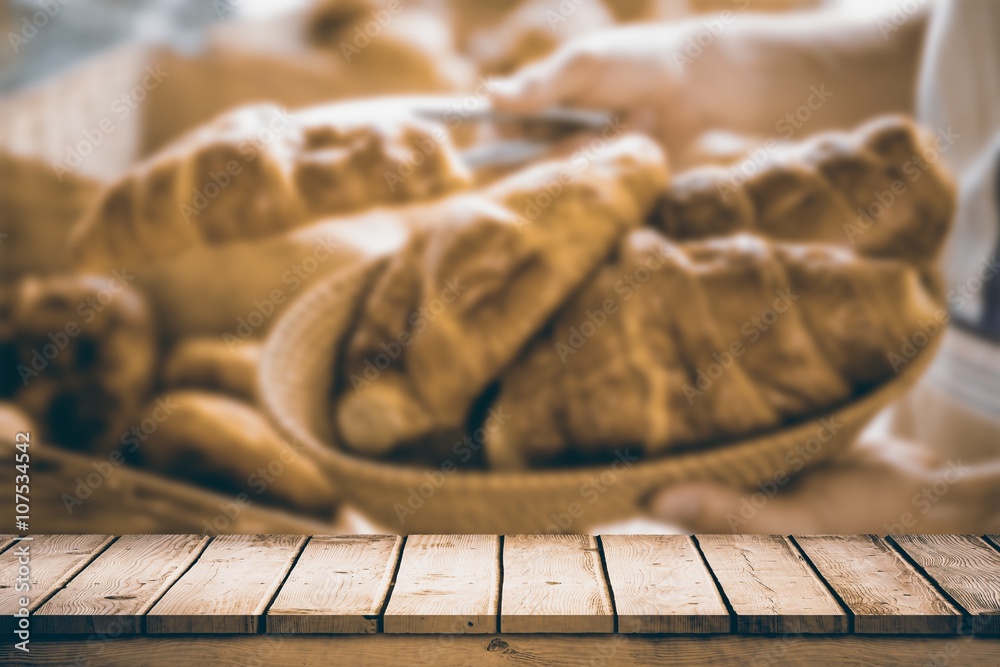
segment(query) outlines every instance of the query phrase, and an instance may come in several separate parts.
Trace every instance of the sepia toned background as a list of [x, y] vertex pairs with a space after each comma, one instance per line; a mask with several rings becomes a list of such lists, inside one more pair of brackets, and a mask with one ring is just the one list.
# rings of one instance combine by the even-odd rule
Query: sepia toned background
[[[349, 0], [330, 2], [21, 0], [4, 4], [0, 83], [0, 418], [4, 443], [31, 432], [32, 531], [84, 533], [577, 532], [981, 533], [1000, 530], [1000, 279], [996, 279], [1000, 188], [1000, 12], [989, 2], [730, 0]], [[672, 337], [689, 340], [727, 320], [737, 333], [688, 366], [687, 403], [639, 411], [651, 399], [614, 370], [657, 331], [623, 333], [638, 304], [675, 315]], [[691, 294], [611, 248], [612, 222], [714, 256], [702, 311]], [[820, 261], [800, 263], [806, 295], [752, 288], [736, 267], [789, 242], [835, 246], [851, 260], [826, 283]], [[686, 421], [686, 406], [716, 415], [695, 437], [654, 447], [627, 428]], [[812, 338], [856, 383], [798, 372], [782, 349]], [[743, 415], [770, 390], [793, 406], [774, 420], [741, 427]], [[455, 419], [427, 427], [399, 383]], [[511, 256], [531, 250], [549, 270], [523, 284]], [[499, 314], [479, 318], [475, 299], [500, 301]], [[8, 448], [3, 498], [14, 488], [14, 453]], [[773, 228], [739, 229], [750, 218], [778, 220]], [[853, 205], [832, 212], [831, 187]], [[742, 392], [729, 389], [743, 370], [752, 378]], [[812, 316], [811, 332], [782, 313]], [[536, 446], [552, 421], [561, 435]], [[849, 176], [885, 168], [892, 178]], [[498, 219], [517, 233], [493, 233]], [[741, 230], [763, 240], [734, 242]], [[361, 406], [345, 413], [353, 389]]]

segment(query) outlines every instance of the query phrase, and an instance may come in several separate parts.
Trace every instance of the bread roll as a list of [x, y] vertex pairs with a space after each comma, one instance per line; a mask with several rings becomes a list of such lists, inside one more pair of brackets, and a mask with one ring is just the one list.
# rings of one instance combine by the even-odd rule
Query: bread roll
[[269, 104], [241, 108], [223, 115], [170, 144], [109, 187], [75, 229], [71, 243], [80, 267], [101, 270], [125, 264], [132, 267], [198, 247], [259, 239], [277, 235], [329, 214], [346, 213], [379, 204], [391, 204], [438, 196], [465, 186], [470, 181], [443, 127], [416, 118], [394, 105], [366, 103], [319, 106], [291, 113]]
[[89, 276], [63, 276], [25, 279], [8, 289], [0, 309], [0, 354], [11, 374], [4, 374], [0, 395], [19, 403], [40, 426], [47, 441], [67, 447], [93, 451], [113, 448], [152, 387], [158, 353], [152, 320], [144, 297], [130, 285], [133, 275], [117, 273], [111, 277]]
[[344, 390], [335, 411], [336, 424], [346, 444], [360, 451], [382, 454], [397, 445], [439, 431], [448, 431], [462, 426], [473, 400], [539, 329], [557, 306], [606, 258], [626, 231], [639, 225], [665, 186], [668, 175], [662, 154], [652, 141], [635, 135], [613, 142], [592, 162], [573, 174], [564, 162], [543, 163], [501, 181], [480, 194], [460, 196], [421, 210], [424, 223], [377, 281], [346, 345], [342, 379]]
[[157, 407], [163, 418], [153, 432], [148, 434], [140, 446], [141, 457], [146, 466], [161, 474], [202, 484], [223, 492], [248, 494], [251, 499], [280, 504], [308, 512], [330, 514], [336, 505], [336, 493], [332, 484], [302, 448], [283, 440], [260, 413], [248, 404], [224, 395], [200, 391], [177, 391], [160, 396], [139, 414], [152, 415]]
[[851, 132], [822, 133], [800, 144], [779, 145], [763, 162], [752, 155], [733, 167], [701, 167], [685, 173], [669, 189], [654, 223], [673, 238], [692, 239], [751, 230], [777, 240], [827, 243], [847, 247], [867, 256], [904, 259], [917, 265], [928, 278], [951, 222], [955, 201], [952, 183], [938, 163], [924, 157], [931, 146], [927, 137], [905, 118], [888, 117], [875, 120]]
[[648, 454], [752, 434], [827, 408], [892, 375], [889, 354], [938, 308], [912, 266], [900, 261], [864, 258], [831, 246], [777, 243], [744, 234], [675, 244], [651, 230], [636, 230], [624, 240], [616, 260], [605, 266], [556, 316], [550, 326], [501, 377], [494, 408], [516, 416], [501, 429], [490, 432], [484, 449], [491, 467], [514, 468], [610, 458], [618, 447]]

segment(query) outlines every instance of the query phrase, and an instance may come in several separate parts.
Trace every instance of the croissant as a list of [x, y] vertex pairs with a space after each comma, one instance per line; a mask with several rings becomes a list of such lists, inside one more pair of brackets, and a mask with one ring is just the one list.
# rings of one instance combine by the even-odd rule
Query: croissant
[[608, 256], [627, 229], [639, 226], [667, 183], [667, 169], [661, 152], [650, 140], [636, 136], [618, 140], [588, 164], [571, 168], [563, 161], [544, 162], [501, 181], [483, 192], [454, 197], [420, 211], [410, 240], [376, 282], [345, 345], [344, 392], [336, 408], [335, 424], [345, 444], [360, 451], [383, 453], [400, 444], [462, 427], [473, 401], [580, 284]]
[[[508, 469], [606, 459], [623, 447], [653, 455], [763, 431], [820, 412], [886, 380], [896, 371], [892, 355], [917, 329], [942, 313], [931, 264], [950, 221], [954, 199], [947, 179], [931, 164], [853, 244], [844, 234], [871, 188], [906, 173], [907, 154], [923, 151], [920, 135], [905, 121], [886, 120], [849, 135], [831, 135], [788, 149], [785, 157], [738, 187], [720, 189], [717, 172], [703, 170], [679, 176], [669, 187], [665, 158], [646, 138], [628, 137], [609, 143], [585, 170], [564, 182], [555, 180], [567, 162], [549, 162], [508, 177], [481, 193], [469, 193], [427, 206], [408, 243], [392, 256], [359, 307], [339, 357], [331, 417], [339, 440], [349, 448], [370, 455], [437, 460], [441, 443], [479, 432], [486, 465]], [[510, 415], [501, 428], [485, 428], [489, 414]]]
[[174, 255], [195, 246], [264, 238], [302, 225], [321, 216], [358, 210], [365, 207], [432, 197], [466, 186], [471, 177], [462, 165], [445, 129], [390, 106], [359, 103], [320, 106], [291, 113], [269, 103], [236, 109], [182, 137], [136, 167], [105, 190], [73, 231], [71, 242], [76, 261], [83, 269], [104, 270]]
[[865, 256], [900, 258], [925, 267], [934, 261], [947, 233], [955, 202], [953, 186], [937, 161], [941, 150], [906, 119], [887, 117], [870, 122], [851, 132], [827, 132], [801, 143], [781, 146], [760, 163], [752, 157], [730, 168], [713, 166], [693, 169], [676, 177], [652, 222], [673, 239], [684, 240], [748, 231], [779, 240], [821, 242], [848, 247]]
[[651, 229], [632, 231], [622, 242], [615, 260], [604, 266], [555, 317], [546, 330], [502, 376], [494, 405], [517, 418], [488, 434], [484, 449], [492, 468], [514, 468], [612, 455], [615, 447], [630, 447], [649, 454], [764, 430], [831, 406], [894, 373], [887, 354], [924, 321], [933, 318], [938, 307], [911, 265], [898, 260], [864, 258], [830, 245], [780, 243], [745, 234], [676, 244]]

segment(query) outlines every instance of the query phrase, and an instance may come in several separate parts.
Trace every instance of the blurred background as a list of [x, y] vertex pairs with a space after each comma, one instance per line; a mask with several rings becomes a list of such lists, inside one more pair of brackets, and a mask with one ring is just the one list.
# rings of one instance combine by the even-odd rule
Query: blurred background
[[[263, 343], [286, 309], [338, 266], [400, 246], [402, 235], [392, 223], [364, 217], [371, 205], [404, 204], [486, 184], [542, 155], [568, 156], [595, 120], [571, 115], [544, 122], [465, 122], [486, 108], [497, 89], [515, 109], [547, 75], [588, 80], [608, 90], [607, 104], [574, 104], [570, 94], [553, 106], [628, 112], [630, 125], [657, 138], [676, 174], [707, 164], [732, 164], [772, 139], [788, 145], [830, 129], [848, 131], [886, 112], [914, 118], [938, 138], [934, 167], [952, 175], [958, 192], [958, 213], [939, 266], [948, 309], [936, 358], [919, 384], [875, 420], [858, 443], [846, 443], [843, 452], [796, 476], [768, 468], [750, 485], [707, 479], [673, 481], [628, 508], [581, 517], [568, 509], [523, 524], [526, 531], [949, 532], [1000, 531], [1000, 282], [996, 266], [1000, 73], [998, 8], [988, 2], [813, 0], [371, 0], [268, 2], [262, 0], [6, 0], [0, 23], [0, 281], [0, 420], [5, 443], [18, 431], [32, 432], [32, 532], [409, 532], [406, 509], [373, 513], [267, 415], [257, 387]], [[392, 109], [408, 109], [401, 131], [376, 148], [360, 149], [357, 134], [302, 139], [369, 156], [344, 171], [378, 180], [407, 162], [397, 153], [431, 139], [442, 147], [404, 192], [384, 200], [310, 205], [307, 217], [353, 216], [355, 231], [314, 231], [247, 248], [236, 230], [221, 232], [211, 248], [188, 248], [168, 261], [140, 254], [124, 267], [111, 261], [82, 270], [73, 249], [89, 219], [110, 219], [139, 200], [118, 201], [115, 188], [143, 177], [153, 203], [158, 170], [194, 147], [239, 140], [245, 123], [281, 134], [283, 117], [328, 103], [357, 104], [349, 114], [393, 126]], [[658, 37], [636, 39], [633, 52], [604, 33], [630, 24], [660, 29], [674, 51], [650, 49]], [[621, 69], [560, 70], [552, 63], [589, 38], [591, 60], [617, 63]], [[651, 61], [677, 65], [670, 99], [658, 100]], [[104, 248], [109, 257], [145, 243], [138, 227]], [[202, 166], [207, 174], [223, 173], [229, 163], [218, 155]], [[3, 499], [11, 495], [13, 457], [3, 470]], [[160, 221], [152, 206], [121, 215]], [[251, 121], [226, 113], [260, 104]], [[251, 149], [269, 151], [271, 140], [258, 133]], [[445, 515], [431, 525], [440, 532], [451, 528]], [[415, 512], [404, 485], [397, 500]]]

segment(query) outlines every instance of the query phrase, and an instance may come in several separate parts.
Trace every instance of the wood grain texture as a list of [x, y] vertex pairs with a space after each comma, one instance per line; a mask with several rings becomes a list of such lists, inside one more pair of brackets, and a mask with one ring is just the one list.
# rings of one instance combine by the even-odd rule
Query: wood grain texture
[[213, 539], [197, 561], [166, 593], [146, 615], [146, 633], [258, 633], [262, 616], [301, 550], [307, 538], [300, 536], [266, 535], [224, 535]]
[[713, 573], [737, 616], [736, 629], [738, 633], [846, 633], [849, 629], [849, 619], [840, 606], [788, 539], [780, 535], [698, 535], [697, 540]]
[[0, 664], [12, 666], [63, 667], [67, 665], [92, 665], [96, 667], [170, 667], [207, 664], [216, 667], [244, 667], [251, 665], [417, 666], [524, 667], [647, 667], [654, 664], [675, 667], [738, 665], [775, 667], [849, 665], [853, 667], [898, 667], [902, 665], [996, 666], [1000, 648], [1000, 639], [946, 636], [900, 637], [815, 635], [791, 637], [720, 635], [685, 636], [504, 634], [455, 636], [415, 635], [257, 635], [168, 637], [136, 636], [105, 642], [32, 640], [30, 656], [16, 651], [10, 642], [0, 643]]
[[72, 581], [35, 612], [33, 625], [39, 633], [90, 633], [114, 635], [141, 633], [143, 626], [143, 616], [197, 558], [208, 542], [208, 538], [195, 535], [129, 535], [120, 538], [75, 576]]
[[[14, 627], [13, 614], [18, 613], [21, 597], [29, 600], [27, 607], [31, 614], [70, 580], [115, 538], [107, 535], [37, 535], [14, 543], [0, 555], [0, 629], [6, 632]], [[27, 579], [30, 590], [17, 590], [22, 582], [17, 579], [23, 575], [20, 569], [23, 565], [30, 569]]]
[[577, 633], [614, 633], [615, 620], [612, 603], [597, 543], [594, 537], [581, 535], [512, 535], [505, 537], [503, 552], [504, 577], [502, 594], [500, 627], [504, 633], [535, 633], [554, 632]]
[[267, 613], [265, 630], [270, 633], [356, 633], [369, 634], [378, 632], [380, 615], [386, 600], [399, 557], [402, 541], [400, 536], [368, 535], [344, 535], [340, 536], [314, 536], [309, 541]]
[[1000, 550], [1000, 534], [991, 534], [985, 536], [986, 540], [990, 542], [996, 549]]
[[0, 554], [15, 542], [15, 535], [0, 535]]
[[890, 538], [968, 614], [967, 629], [975, 634], [1000, 635], [1000, 554], [981, 538], [970, 535], [895, 535]]
[[961, 632], [962, 614], [944, 599], [931, 584], [879, 537], [870, 535], [848, 536], [798, 536], [794, 538], [816, 569], [854, 615], [854, 632], [861, 634], [953, 634]]
[[683, 535], [607, 535], [600, 538], [604, 553], [607, 573], [618, 619], [618, 632], [623, 633], [725, 633], [731, 630], [731, 617], [711, 576], [691, 538]]
[[447, 633], [478, 634], [495, 632], [500, 588], [499, 536], [491, 535], [411, 535], [406, 540], [394, 586], [383, 619], [384, 633]]

